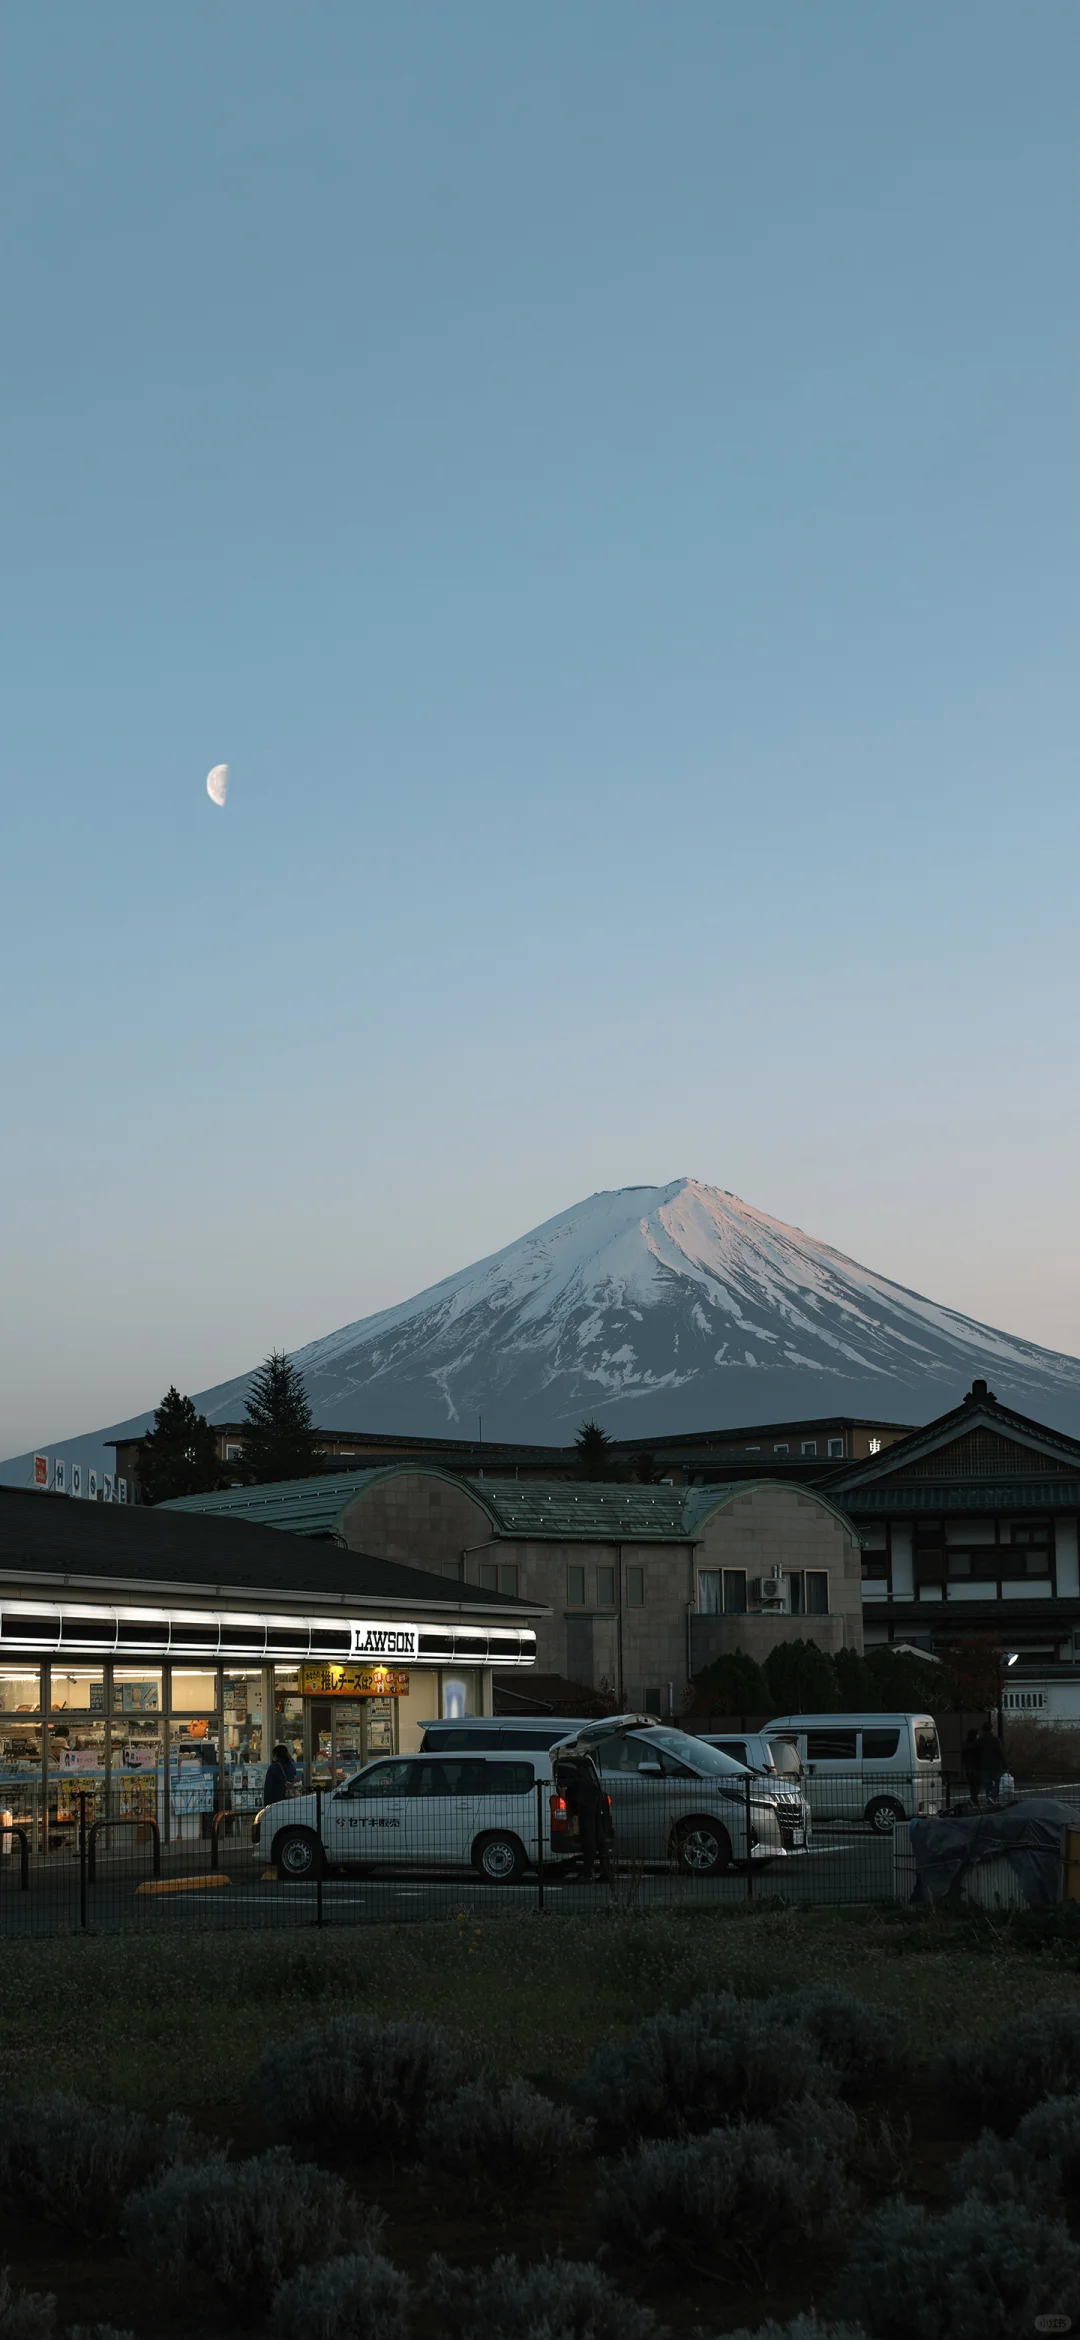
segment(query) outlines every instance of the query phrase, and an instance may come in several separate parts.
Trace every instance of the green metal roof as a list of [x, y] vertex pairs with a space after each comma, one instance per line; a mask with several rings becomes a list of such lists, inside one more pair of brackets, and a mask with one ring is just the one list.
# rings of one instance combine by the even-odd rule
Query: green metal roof
[[385, 1473], [377, 1467], [252, 1487], [240, 1487], [177, 1499], [158, 1506], [159, 1510], [217, 1514], [309, 1536], [333, 1532], [341, 1515], [368, 1483]]
[[856, 1519], [869, 1513], [948, 1512], [978, 1513], [1080, 1508], [1080, 1480], [1047, 1478], [1035, 1481], [963, 1482], [898, 1481], [891, 1486], [851, 1487], [845, 1500]]
[[[746, 1480], [687, 1489], [602, 1482], [558, 1482], [462, 1477], [425, 1464], [401, 1462], [354, 1471], [183, 1498], [157, 1508], [164, 1510], [220, 1514], [306, 1536], [340, 1532], [343, 1519], [359, 1496], [374, 1483], [414, 1471], [464, 1489], [483, 1507], [497, 1536], [526, 1539], [685, 1542], [700, 1539], [707, 1518], [732, 1500], [777, 1484], [772, 1479]], [[825, 1507], [851, 1531], [851, 1521], [832, 1499], [814, 1489], [794, 1489]]]

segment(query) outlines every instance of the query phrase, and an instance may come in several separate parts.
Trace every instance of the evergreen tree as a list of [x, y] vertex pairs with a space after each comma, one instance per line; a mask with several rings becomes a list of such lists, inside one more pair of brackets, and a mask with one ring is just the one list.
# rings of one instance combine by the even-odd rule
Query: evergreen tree
[[156, 1410], [153, 1430], [141, 1441], [138, 1464], [138, 1483], [142, 1499], [148, 1506], [184, 1496], [213, 1490], [222, 1484], [222, 1466], [218, 1457], [214, 1434], [205, 1418], [197, 1413], [192, 1400], [171, 1386]]
[[589, 1419], [582, 1423], [574, 1441], [581, 1476], [587, 1480], [605, 1479], [613, 1475], [614, 1460], [613, 1451], [615, 1441], [595, 1420]]
[[285, 1352], [272, 1352], [251, 1382], [245, 1412], [243, 1474], [253, 1484], [264, 1484], [318, 1474], [321, 1466], [304, 1379]]
[[[864, 1663], [871, 1690], [870, 1705], [879, 1711], [900, 1712], [924, 1711], [934, 1714], [950, 1702], [951, 1680], [947, 1667], [916, 1655], [883, 1645], [868, 1652]], [[989, 1700], [975, 1699], [971, 1702], [975, 1707], [994, 1702], [995, 1693], [992, 1685]]]
[[694, 1677], [695, 1704], [699, 1710], [718, 1715], [768, 1717], [775, 1707], [766, 1674], [756, 1661], [740, 1649], [718, 1656]]
[[833, 1661], [838, 1695], [842, 1708], [849, 1712], [880, 1710], [885, 1702], [879, 1694], [865, 1658], [858, 1651], [845, 1647], [834, 1654]]
[[763, 1667], [770, 1693], [770, 1704], [774, 1714], [804, 1712], [836, 1712], [838, 1707], [837, 1677], [832, 1657], [814, 1641], [797, 1639], [777, 1644], [765, 1658]]

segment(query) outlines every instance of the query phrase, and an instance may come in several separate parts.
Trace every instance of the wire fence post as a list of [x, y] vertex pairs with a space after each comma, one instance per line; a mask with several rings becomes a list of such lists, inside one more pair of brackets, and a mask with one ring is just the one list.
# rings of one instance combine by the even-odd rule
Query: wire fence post
[[324, 1922], [323, 1897], [324, 1871], [324, 1857], [322, 1823], [322, 1786], [315, 1786], [317, 1851], [316, 1862], [316, 1927], [322, 1929]]
[[546, 1783], [538, 1778], [536, 1782], [537, 1826], [537, 1911], [542, 1914], [545, 1904], [544, 1839], [544, 1803], [546, 1792]]
[[746, 1896], [748, 1901], [753, 1900], [752, 1834], [751, 1779], [748, 1773], [745, 1783], [745, 1833], [746, 1855]]
[[86, 1796], [84, 1791], [80, 1791], [78, 1797], [79, 1812], [78, 1833], [80, 1876], [80, 1927], [85, 1932], [88, 1928], [88, 1894]]

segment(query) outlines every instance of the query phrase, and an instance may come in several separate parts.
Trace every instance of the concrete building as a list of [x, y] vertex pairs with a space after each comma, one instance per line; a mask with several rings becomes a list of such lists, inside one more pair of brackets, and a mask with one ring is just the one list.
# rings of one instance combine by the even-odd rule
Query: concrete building
[[163, 1508], [180, 1513], [211, 1512], [305, 1535], [331, 1536], [346, 1547], [537, 1606], [537, 1670], [611, 1692], [620, 1706], [681, 1711], [689, 1678], [719, 1653], [739, 1647], [760, 1659], [780, 1640], [804, 1636], [831, 1650], [862, 1647], [862, 1577], [859, 1538], [835, 1501], [814, 1490], [762, 1480], [691, 1489], [470, 1478], [406, 1465], [188, 1498]]

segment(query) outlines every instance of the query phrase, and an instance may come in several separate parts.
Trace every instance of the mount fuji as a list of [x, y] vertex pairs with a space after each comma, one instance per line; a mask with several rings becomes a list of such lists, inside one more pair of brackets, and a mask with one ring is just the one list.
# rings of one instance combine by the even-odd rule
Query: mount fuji
[[[1004, 1401], [1061, 1429], [1080, 1432], [1080, 1361], [993, 1329], [906, 1289], [722, 1189], [681, 1179], [667, 1185], [601, 1192], [409, 1300], [355, 1322], [294, 1352], [304, 1374], [316, 1423], [327, 1428], [473, 1436], [481, 1413], [487, 1438], [568, 1444], [583, 1417], [595, 1416], [618, 1438], [647, 1438], [684, 1431], [837, 1413], [919, 1422], [957, 1403], [975, 1374], [985, 1377]], [[196, 1402], [213, 1422], [242, 1416], [249, 1374], [200, 1392]], [[102, 1459], [102, 1440], [148, 1427], [150, 1414], [51, 1449], [90, 1461]], [[0, 1478], [26, 1483], [30, 1457], [0, 1465]]]

